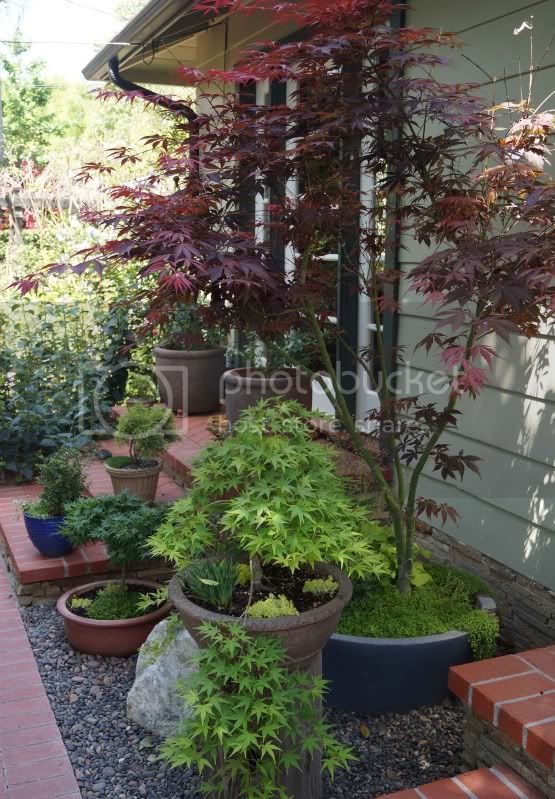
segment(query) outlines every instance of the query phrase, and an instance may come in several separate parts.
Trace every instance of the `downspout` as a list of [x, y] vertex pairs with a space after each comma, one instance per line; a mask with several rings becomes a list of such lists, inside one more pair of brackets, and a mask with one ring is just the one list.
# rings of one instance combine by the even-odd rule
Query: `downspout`
[[191, 107], [180, 101], [175, 101], [158, 94], [152, 90], [134, 83], [121, 76], [120, 71], [119, 58], [116, 54], [108, 62], [108, 73], [111, 81], [119, 88], [127, 92], [136, 92], [140, 94], [144, 97], [157, 97], [157, 104], [169, 110], [184, 115], [191, 124], [197, 120], [198, 116]]

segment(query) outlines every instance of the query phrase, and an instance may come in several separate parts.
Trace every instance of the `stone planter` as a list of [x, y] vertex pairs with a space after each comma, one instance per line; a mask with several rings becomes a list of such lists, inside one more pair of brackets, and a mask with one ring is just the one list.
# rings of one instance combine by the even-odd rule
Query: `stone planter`
[[[165, 603], [161, 608], [145, 615], [131, 619], [110, 621], [96, 620], [80, 616], [71, 611], [69, 604], [73, 599], [94, 590], [119, 581], [112, 580], [89, 583], [70, 590], [58, 598], [57, 609], [63, 619], [66, 638], [74, 649], [87, 654], [104, 656], [127, 657], [137, 652], [157, 624], [170, 613], [172, 607], [171, 602]], [[161, 586], [150, 581], [127, 580], [126, 584], [139, 586], [149, 591], [155, 591]]]
[[154, 348], [156, 375], [161, 398], [163, 403], [175, 412], [181, 411], [184, 415], [208, 413], [219, 410], [221, 389], [221, 379], [226, 367], [225, 358], [226, 350], [222, 347], [200, 350], [189, 351], [173, 350], [162, 347]]
[[[460, 631], [450, 631], [445, 633], [413, 638], [375, 638], [335, 634], [329, 640], [323, 652], [323, 677], [331, 682], [325, 702], [330, 706], [344, 711], [377, 715], [388, 713], [403, 713], [421, 707], [439, 704], [449, 696], [448, 677], [450, 667], [472, 661], [472, 655], [468, 635]], [[495, 612], [495, 603], [489, 598], [488, 612]]]
[[[352, 583], [340, 569], [327, 564], [318, 564], [314, 571], [321, 577], [331, 575], [339, 585], [336, 597], [318, 608], [302, 613], [297, 616], [268, 619], [243, 619], [242, 623], [252, 635], [268, 635], [281, 641], [291, 661], [291, 669], [304, 669], [320, 677], [322, 668], [322, 649], [338, 624], [342, 612], [352, 595]], [[169, 595], [186, 628], [202, 648], [203, 640], [198, 628], [201, 623], [208, 621], [219, 623], [237, 622], [237, 618], [205, 610], [192, 602], [185, 596], [178, 580], [175, 576], [170, 583]], [[306, 757], [302, 770], [290, 769], [284, 780], [283, 786], [291, 799], [321, 799], [322, 791], [321, 768], [321, 755], [317, 753], [312, 757]]]
[[146, 501], [152, 501], [155, 499], [159, 476], [162, 469], [162, 463], [160, 462], [155, 466], [142, 469], [128, 468], [114, 468], [105, 463], [106, 469], [111, 478], [114, 494], [118, 494], [124, 491], [142, 498]]
[[276, 397], [295, 400], [308, 409], [312, 409], [312, 388], [310, 375], [296, 368], [285, 368], [281, 369], [270, 376], [265, 376], [261, 370], [244, 368], [226, 370], [223, 377], [225, 398], [226, 415], [231, 427], [236, 423], [242, 411], [255, 404], [261, 399]]

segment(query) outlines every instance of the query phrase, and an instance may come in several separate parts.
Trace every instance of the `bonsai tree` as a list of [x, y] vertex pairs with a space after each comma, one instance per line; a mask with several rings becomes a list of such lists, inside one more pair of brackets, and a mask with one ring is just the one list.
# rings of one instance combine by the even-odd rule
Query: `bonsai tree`
[[39, 500], [24, 504], [25, 514], [37, 518], [59, 517], [64, 515], [67, 505], [81, 496], [86, 487], [84, 471], [79, 450], [65, 446], [48, 457], [42, 459], [37, 466], [37, 482], [42, 485], [42, 489]]
[[[397, 6], [389, 0], [339, 0], [331, 6], [318, 0], [253, 0], [200, 0], [196, 7], [208, 14], [270, 12], [276, 22], [293, 23], [307, 33], [301, 41], [271, 42], [251, 49], [234, 69], [225, 71], [182, 69], [183, 81], [197, 88], [200, 108], [211, 108], [211, 115], [177, 123], [177, 133], [151, 138], [152, 146], [162, 154], [148, 190], [144, 184], [121, 187], [121, 206], [92, 215], [96, 223], [115, 231], [113, 239], [90, 250], [75, 268], [108, 266], [131, 257], [140, 265], [139, 275], [158, 280], [151, 294], [152, 309], [202, 293], [213, 297], [214, 312], [257, 329], [266, 341], [277, 331], [307, 328], [315, 337], [333, 388], [318, 377], [353, 445], [372, 473], [389, 510], [395, 535], [397, 584], [401, 593], [410, 591], [417, 518], [458, 520], [456, 509], [419, 494], [420, 478], [428, 463], [446, 480], [478, 469], [476, 456], [452, 448], [441, 436], [457, 428], [461, 398], [478, 398], [496, 355], [496, 342], [513, 334], [531, 336], [541, 332], [554, 315], [555, 184], [543, 169], [555, 127], [553, 114], [522, 102], [500, 137], [499, 122], [471, 87], [439, 80], [445, 73], [445, 49], [457, 44], [452, 36], [426, 29], [393, 27], [388, 23]], [[322, 241], [337, 242], [346, 290], [365, 292], [371, 303], [376, 330], [375, 352], [357, 348], [341, 327], [336, 338], [374, 385], [376, 360], [380, 367], [380, 410], [371, 415], [395, 478], [391, 484], [380, 460], [366, 444], [345, 401], [342, 377], [329, 355], [321, 329], [330, 317], [337, 287], [334, 275], [321, 264]], [[433, 248], [405, 277], [416, 297], [431, 305], [434, 322], [417, 346], [436, 354], [444, 381], [444, 399], [436, 403], [405, 395], [394, 385], [396, 352], [387, 347], [381, 329], [391, 327], [397, 310], [400, 278], [394, 255], [408, 238]], [[298, 87], [291, 103], [271, 107], [242, 102], [236, 87], [266, 81], [293, 81]], [[244, 193], [265, 187], [272, 196], [270, 219], [260, 223], [270, 235], [257, 237], [244, 210]], [[296, 255], [295, 274], [283, 275], [265, 238], [287, 245]], [[33, 275], [19, 283], [24, 292], [34, 287], [41, 276]], [[285, 188], [294, 178], [300, 188], [296, 197]], [[106, 168], [99, 164], [88, 164], [84, 176]], [[161, 197], [157, 186], [178, 183]], [[124, 162], [131, 155], [124, 147], [119, 155]]]
[[73, 600], [72, 609], [84, 611], [88, 617], [103, 620], [110, 620], [132, 618], [143, 613], [143, 603], [148, 604], [149, 592], [129, 591], [126, 582], [126, 575], [129, 564], [144, 561], [148, 554], [146, 544], [148, 539], [163, 521], [167, 512], [164, 506], [148, 506], [138, 497], [123, 492], [115, 496], [110, 495], [79, 499], [67, 505], [65, 520], [60, 532], [74, 546], [101, 541], [106, 545], [110, 562], [122, 571], [120, 585], [109, 583], [98, 591], [94, 597], [77, 598]]
[[[243, 412], [232, 436], [208, 445], [193, 466], [191, 492], [174, 504], [165, 522], [151, 538], [149, 544], [152, 554], [171, 560], [180, 570], [200, 558], [246, 559], [250, 565], [249, 607], [254, 596], [262, 591], [262, 601], [268, 600], [264, 571], [269, 567], [280, 568], [290, 573], [319, 562], [336, 564], [355, 575], [383, 574], [388, 572], [385, 558], [368, 543], [367, 529], [370, 524], [365, 509], [350, 498], [335, 470], [335, 462], [328, 449], [311, 439], [310, 420], [313, 414], [294, 401], [266, 400]], [[284, 603], [276, 601], [274, 616], [283, 615]]]
[[175, 428], [173, 413], [167, 409], [135, 406], [119, 418], [115, 433], [115, 440], [119, 443], [126, 443], [129, 448], [129, 456], [125, 459], [116, 457], [108, 459], [107, 464], [116, 468], [138, 465], [145, 461], [158, 458], [178, 437]]

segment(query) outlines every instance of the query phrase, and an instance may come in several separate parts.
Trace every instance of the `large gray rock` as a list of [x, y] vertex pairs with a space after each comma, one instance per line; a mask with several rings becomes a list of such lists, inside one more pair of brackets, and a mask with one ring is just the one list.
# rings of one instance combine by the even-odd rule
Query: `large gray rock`
[[176, 632], [175, 622], [170, 618], [162, 621], [154, 628], [146, 642], [140, 651], [136, 669], [136, 677], [127, 699], [127, 714], [129, 719], [155, 734], [166, 737], [174, 733], [183, 719], [191, 716], [191, 710], [178, 697], [174, 688], [178, 679], [187, 680], [196, 670], [195, 656], [197, 645], [187, 631], [180, 625]]

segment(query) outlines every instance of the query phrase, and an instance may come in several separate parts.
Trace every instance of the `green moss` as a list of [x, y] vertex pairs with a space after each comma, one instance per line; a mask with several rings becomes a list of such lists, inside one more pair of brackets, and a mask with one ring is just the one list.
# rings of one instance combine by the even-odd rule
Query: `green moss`
[[106, 459], [106, 464], [110, 467], [116, 469], [122, 469], [128, 467], [132, 460], [129, 456], [112, 456]]
[[498, 617], [475, 609], [475, 595], [481, 593], [491, 593], [490, 589], [480, 578], [445, 566], [430, 564], [427, 569], [433, 580], [419, 588], [415, 588], [408, 596], [401, 596], [390, 582], [379, 583], [375, 581], [357, 584], [353, 601], [346, 607], [338, 627], [338, 632], [351, 635], [392, 638], [423, 636], [457, 630], [468, 632], [474, 659], [481, 659], [494, 656], [499, 629]]
[[283, 595], [276, 596], [271, 593], [267, 599], [258, 601], [252, 604], [248, 610], [247, 615], [252, 618], [262, 618], [266, 619], [287, 616], [294, 616], [299, 615], [299, 611], [295, 607], [292, 601]]
[[309, 593], [317, 595], [328, 595], [332, 596], [336, 594], [338, 587], [338, 583], [329, 574], [328, 577], [311, 579], [306, 581], [303, 586], [303, 593]]

